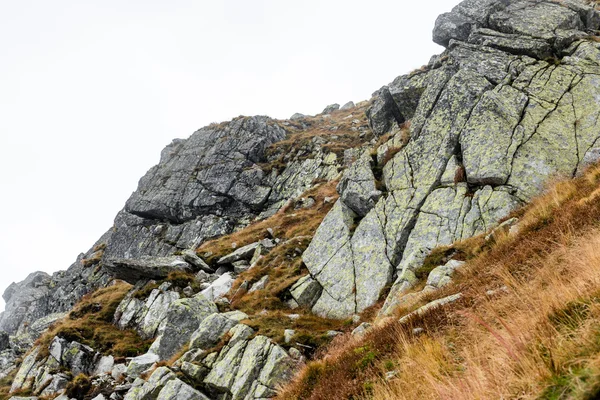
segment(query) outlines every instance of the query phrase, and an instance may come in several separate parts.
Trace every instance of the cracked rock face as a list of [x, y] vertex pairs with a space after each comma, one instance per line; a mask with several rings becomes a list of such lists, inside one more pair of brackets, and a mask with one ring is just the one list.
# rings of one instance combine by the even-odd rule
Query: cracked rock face
[[[383, 181], [388, 192], [364, 213], [355, 203], [366, 204], [357, 192], [342, 186], [340, 201], [325, 219], [303, 257], [312, 276], [324, 289], [312, 310], [323, 316], [345, 318], [374, 304], [382, 290], [396, 278], [389, 299], [396, 297], [416, 283], [414, 272], [433, 248], [488, 231], [512, 210], [540, 192], [547, 179], [555, 175], [574, 176], [589, 163], [598, 160], [600, 132], [600, 46], [594, 42], [581, 39], [600, 26], [600, 14], [584, 4], [573, 1], [560, 4], [537, 0], [509, 1], [467, 0], [439, 18], [434, 31], [434, 40], [448, 47], [442, 57], [434, 57], [427, 70], [396, 79], [387, 89], [393, 96], [381, 90], [369, 114], [373, 126], [381, 127], [378, 134], [383, 134], [398, 122], [396, 113], [419, 97], [411, 123], [411, 138], [406, 146], [383, 166]], [[351, 169], [361, 170], [360, 159]]]

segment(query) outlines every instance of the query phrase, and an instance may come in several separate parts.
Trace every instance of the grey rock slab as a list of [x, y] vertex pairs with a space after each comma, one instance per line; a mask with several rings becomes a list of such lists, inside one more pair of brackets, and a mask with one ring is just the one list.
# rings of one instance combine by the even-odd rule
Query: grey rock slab
[[99, 375], [110, 374], [112, 371], [114, 367], [114, 357], [109, 355], [110, 356], [105, 356], [101, 357], [96, 366], [94, 373], [95, 375]]
[[265, 275], [258, 281], [253, 284], [250, 289], [249, 292], [253, 292], [258, 290], [262, 290], [265, 289], [268, 283], [270, 278], [269, 275]]
[[173, 272], [193, 272], [191, 265], [182, 258], [178, 256], [162, 257], [152, 257], [148, 256], [137, 259], [124, 259], [126, 258], [108, 260], [104, 267], [116, 278], [121, 279], [133, 284], [142, 279], [163, 279]]
[[135, 378], [139, 377], [142, 373], [150, 368], [160, 360], [159, 355], [152, 353], [148, 353], [134, 358], [130, 361], [128, 365], [126, 374], [130, 377]]
[[238, 311], [239, 315], [231, 315], [216, 313], [209, 316], [204, 319], [196, 331], [192, 334], [190, 342], [190, 348], [208, 349], [215, 346], [225, 334], [242, 320], [249, 317], [245, 314]]
[[217, 279], [211, 283], [208, 287], [199, 293], [211, 301], [214, 301], [227, 294], [233, 285], [234, 279], [231, 274], [232, 273], [227, 272], [222, 275]]
[[160, 392], [157, 399], [164, 400], [210, 400], [208, 397], [201, 393], [182, 381], [178, 379], [174, 379], [167, 382], [167, 383]]
[[568, 29], [583, 30], [585, 27], [578, 13], [558, 4], [542, 2], [522, 1], [512, 3], [502, 11], [498, 11], [490, 16], [489, 23], [490, 27], [498, 31], [511, 34], [516, 34], [549, 40], [554, 37], [554, 32], [558, 29]]
[[214, 269], [207, 265], [193, 250], [187, 249], [182, 252], [182, 256], [185, 261], [192, 265], [195, 269], [207, 272], [208, 273], [213, 273]]
[[216, 263], [220, 265], [225, 264], [230, 264], [237, 261], [242, 260], [250, 260], [254, 254], [257, 249], [261, 246], [261, 242], [257, 242], [244, 246], [225, 256], [221, 258]]
[[442, 298], [431, 302], [425, 305], [403, 317], [399, 321], [400, 323], [404, 323], [408, 321], [412, 317], [418, 315], [422, 315], [428, 312], [433, 309], [449, 304], [453, 303], [461, 299], [463, 294], [458, 293], [453, 295]]
[[472, 30], [478, 27], [486, 27], [491, 14], [501, 11], [509, 4], [508, 0], [467, 0], [461, 2], [448, 13], [442, 14], [437, 18], [433, 32], [433, 41], [443, 46], [447, 46], [451, 39], [457, 40], [466, 41]]
[[177, 377], [171, 370], [166, 367], [159, 367], [153, 372], [148, 381], [139, 386], [135, 386], [128, 391], [123, 400], [154, 400], [158, 399], [159, 394], [163, 387], [170, 381], [177, 379]]
[[178, 352], [189, 340], [194, 331], [198, 328], [201, 322], [210, 315], [218, 312], [216, 305], [201, 294], [199, 294], [191, 298], [180, 299], [170, 304], [164, 326], [160, 334], [150, 348], [149, 352], [157, 355], [160, 360], [168, 360]]
[[514, 151], [513, 138], [528, 101], [528, 97], [521, 92], [509, 86], [499, 86], [493, 90], [486, 92], [473, 111], [470, 119], [461, 134], [460, 140], [463, 162], [465, 168], [467, 181], [471, 184], [482, 185], [490, 184], [495, 185], [505, 184], [511, 172], [511, 167]]
[[377, 137], [389, 132], [395, 123], [399, 125], [405, 122], [405, 118], [401, 113], [397, 105], [392, 96], [388, 87], [384, 87], [373, 94], [373, 102], [370, 108], [365, 112], [368, 119], [369, 125], [372, 131]]
[[322, 289], [321, 285], [314, 279], [310, 275], [306, 275], [298, 280], [290, 289], [290, 293], [293, 298], [298, 306], [312, 307], [321, 295]]
[[340, 110], [343, 111], [349, 110], [354, 108], [356, 107], [354, 102], [350, 101], [341, 106]]
[[306, 118], [306, 115], [299, 113], [294, 113], [290, 118], [290, 120], [298, 120]]
[[328, 105], [322, 112], [321, 114], [331, 114], [331, 113], [340, 109], [340, 105], [336, 103], [334, 104]]
[[377, 190], [375, 183], [375, 178], [371, 166], [370, 154], [366, 153], [348, 169], [344, 173], [337, 187], [341, 200], [357, 214], [363, 217], [372, 209], [378, 200], [382, 193]]
[[425, 286], [432, 287], [438, 289], [451, 283], [451, 279], [454, 272], [464, 264], [464, 262], [455, 260], [449, 260], [445, 265], [436, 267], [429, 273], [427, 281]]

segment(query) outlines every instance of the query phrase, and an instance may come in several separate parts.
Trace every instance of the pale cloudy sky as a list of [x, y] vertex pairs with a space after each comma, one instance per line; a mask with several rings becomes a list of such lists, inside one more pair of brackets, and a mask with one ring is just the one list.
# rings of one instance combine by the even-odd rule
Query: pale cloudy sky
[[431, 42], [431, 32], [436, 16], [457, 4], [459, 0], [431, 0], [424, 2], [377, 0], [364, 1], [200, 0], [53, 0], [0, 0], [0, 209], [3, 214], [0, 224], [0, 294], [11, 282], [21, 280], [36, 269], [52, 272], [69, 267], [79, 253], [86, 250], [107, 230], [144, 173], [158, 161], [161, 149], [175, 137], [186, 137], [204, 125], [242, 115], [264, 114], [285, 119], [294, 113], [317, 114], [329, 103], [365, 100], [381, 86], [422, 65], [443, 49]]

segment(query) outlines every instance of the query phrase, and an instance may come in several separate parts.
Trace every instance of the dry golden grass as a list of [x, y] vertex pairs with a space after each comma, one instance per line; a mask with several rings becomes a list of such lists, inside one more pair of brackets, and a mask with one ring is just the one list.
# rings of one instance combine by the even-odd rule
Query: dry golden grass
[[152, 342], [143, 339], [133, 330], [120, 330], [112, 323], [115, 312], [119, 304], [131, 288], [131, 285], [122, 281], [117, 281], [113, 285], [84, 296], [69, 315], [52, 326], [37, 340], [36, 345], [41, 348], [39, 359], [48, 356], [48, 348], [54, 337], [58, 336], [71, 341], [76, 341], [88, 345], [97, 351], [117, 357], [136, 356], [145, 352]]
[[[594, 167], [581, 178], [554, 184], [546, 193], [515, 214], [521, 218], [519, 233], [513, 236], [498, 235], [494, 245], [482, 245], [480, 237], [454, 245], [454, 250], [461, 248], [468, 265], [457, 274], [456, 282], [435, 294], [437, 299], [456, 292], [463, 292], [463, 299], [455, 304], [412, 319], [408, 324], [400, 325], [396, 320], [384, 321], [362, 339], [348, 339], [322, 359], [307, 365], [278, 398], [285, 399], [346, 399], [350, 398], [399, 399], [494, 399], [498, 398], [591, 399], [600, 395], [600, 203], [596, 201], [600, 178], [600, 168]], [[388, 381], [384, 377], [387, 370], [397, 371], [395, 377]], [[414, 336], [413, 327], [423, 327], [424, 334]], [[439, 254], [448, 255], [448, 248]], [[486, 294], [490, 290], [496, 290], [493, 295]], [[431, 301], [433, 295], [422, 301]]]
[[[212, 264], [219, 258], [233, 251], [232, 243], [236, 243], [238, 248], [268, 237], [267, 228], [273, 229], [275, 237], [286, 240], [301, 236], [312, 236], [327, 213], [331, 208], [338, 196], [336, 191], [337, 181], [333, 181], [318, 185], [304, 193], [301, 197], [313, 197], [316, 204], [312, 207], [295, 210], [290, 203], [270, 218], [252, 223], [242, 230], [206, 242], [198, 248], [197, 253], [202, 256], [208, 252], [210, 257], [203, 257], [207, 263]], [[323, 200], [328, 196], [334, 200], [327, 203]]]
[[[319, 137], [326, 141], [322, 146], [325, 153], [335, 153], [339, 158], [343, 157], [344, 150], [357, 148], [373, 137], [369, 130], [369, 135], [360, 138], [361, 131], [351, 129], [356, 126], [352, 121], [356, 119], [362, 124], [367, 125], [366, 109], [370, 106], [369, 102], [358, 103], [354, 109], [333, 112], [327, 119], [320, 115], [304, 118], [302, 122], [307, 128], [293, 121], [287, 121], [292, 124], [288, 127], [289, 136], [284, 140], [276, 143], [267, 148], [266, 154], [277, 160], [261, 165], [262, 169], [268, 172], [274, 168], [281, 169], [287, 164], [282, 158], [287, 155], [296, 153], [305, 146], [310, 144], [314, 138]], [[337, 127], [336, 131], [331, 131], [331, 127]]]

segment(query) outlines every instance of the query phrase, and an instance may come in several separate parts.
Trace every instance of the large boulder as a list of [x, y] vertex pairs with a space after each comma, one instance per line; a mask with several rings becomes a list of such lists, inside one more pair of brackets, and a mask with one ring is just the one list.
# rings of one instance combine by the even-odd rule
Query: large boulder
[[216, 305], [211, 301], [205, 298], [201, 293], [193, 297], [177, 300], [170, 304], [167, 313], [167, 317], [159, 335], [150, 348], [149, 353], [157, 354], [160, 360], [168, 360], [178, 352], [185, 344], [189, 342], [191, 336], [199, 327], [201, 322], [210, 315], [218, 312]]
[[190, 348], [208, 349], [215, 346], [227, 332], [241, 321], [249, 317], [247, 315], [239, 311], [234, 311], [227, 313], [216, 313], [209, 316], [203, 320], [197, 330], [192, 334], [190, 342]]

